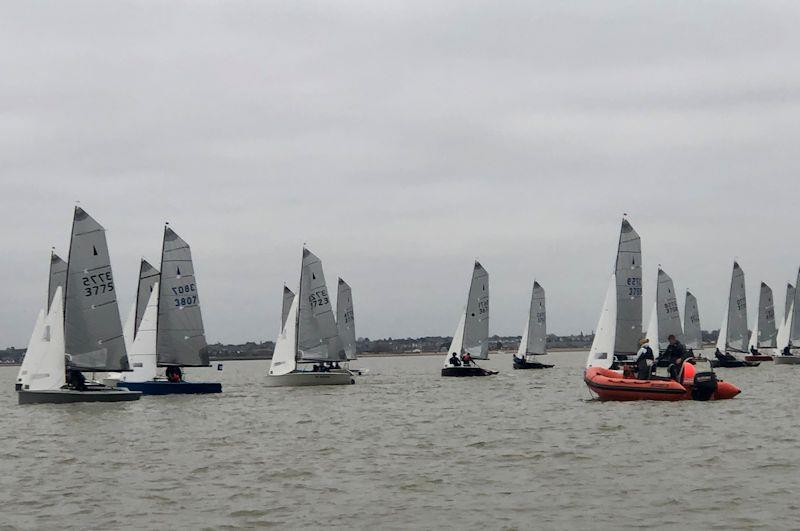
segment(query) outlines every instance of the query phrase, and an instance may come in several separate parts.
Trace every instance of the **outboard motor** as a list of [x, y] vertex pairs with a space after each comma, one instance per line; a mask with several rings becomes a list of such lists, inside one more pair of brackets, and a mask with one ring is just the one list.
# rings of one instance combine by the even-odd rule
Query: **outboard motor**
[[710, 400], [716, 391], [718, 386], [716, 375], [711, 367], [709, 360], [702, 358], [696, 358], [691, 361], [693, 361], [695, 371], [691, 394], [693, 400], [702, 401], [706, 401]]

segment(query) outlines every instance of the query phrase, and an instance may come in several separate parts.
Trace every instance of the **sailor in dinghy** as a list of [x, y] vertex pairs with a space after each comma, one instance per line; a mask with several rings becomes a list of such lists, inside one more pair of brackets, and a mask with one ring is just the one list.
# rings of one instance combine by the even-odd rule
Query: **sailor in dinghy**
[[[745, 361], [773, 361], [773, 356], [767, 353], [776, 349], [777, 345], [777, 330], [775, 322], [775, 315], [772, 289], [766, 283], [762, 282], [760, 289], [758, 312], [757, 325], [752, 331], [748, 347], [749, 354], [744, 357]], [[770, 349], [763, 352], [760, 349]]]
[[[800, 355], [798, 355], [797, 348], [800, 347], [800, 319], [796, 310], [797, 306], [800, 301], [800, 290], [788, 283], [785, 307], [785, 317], [778, 331], [776, 339], [776, 347], [777, 353], [773, 358], [774, 364], [787, 365], [800, 365]], [[797, 278], [799, 282], [795, 284], [800, 286], [800, 271], [799, 269]]]
[[735, 368], [744, 367], [758, 367], [760, 362], [752, 362], [737, 358], [732, 352], [743, 354], [748, 353], [749, 335], [747, 321], [747, 306], [744, 273], [738, 262], [734, 261], [731, 277], [728, 301], [716, 345], [715, 355], [717, 359], [712, 361], [712, 367], [719, 367]]
[[484, 376], [497, 374], [497, 372], [484, 369], [478, 366], [474, 359], [488, 360], [489, 301], [489, 279], [488, 272], [476, 260], [474, 267], [468, 297], [467, 305], [462, 315], [445, 359], [440, 375], [449, 377]]

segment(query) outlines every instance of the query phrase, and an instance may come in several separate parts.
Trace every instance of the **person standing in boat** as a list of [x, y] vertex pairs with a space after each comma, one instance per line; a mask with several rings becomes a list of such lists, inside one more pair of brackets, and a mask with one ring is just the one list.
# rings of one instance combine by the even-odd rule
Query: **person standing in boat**
[[634, 359], [634, 364], [637, 370], [636, 377], [638, 379], [646, 380], [650, 378], [652, 361], [655, 359], [652, 348], [650, 347], [648, 338], [640, 339], [640, 348]]
[[669, 360], [671, 364], [669, 368], [670, 374], [672, 378], [677, 380], [679, 376], [681, 367], [684, 361], [687, 358], [686, 347], [672, 334], [668, 336], [669, 344], [664, 354], [665, 357]]

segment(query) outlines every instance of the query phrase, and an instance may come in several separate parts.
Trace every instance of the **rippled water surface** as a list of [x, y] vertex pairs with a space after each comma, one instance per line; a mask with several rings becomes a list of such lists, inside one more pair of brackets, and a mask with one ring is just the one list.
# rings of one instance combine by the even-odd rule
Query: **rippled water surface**
[[729, 528], [800, 528], [800, 428], [797, 421], [800, 367], [764, 365], [754, 369], [719, 369], [719, 375], [744, 389], [735, 400], [703, 403], [600, 403], [592, 400], [582, 381], [583, 353], [558, 353], [548, 356], [558, 367], [547, 371], [512, 371], [509, 356], [498, 356], [482, 365], [503, 371], [493, 378], [453, 379], [439, 377], [441, 357], [365, 358], [356, 363], [372, 371], [351, 387], [266, 388], [263, 383], [268, 362], [225, 362], [225, 370], [190, 373], [222, 379], [224, 394], [196, 397], [145, 397], [133, 403], [18, 406], [13, 388], [17, 367], [0, 368], [0, 384], [3, 415], [0, 433], [0, 527], [35, 529], [62, 527], [97, 529], [232, 528], [241, 527], [396, 529], [424, 528], [495, 529]]

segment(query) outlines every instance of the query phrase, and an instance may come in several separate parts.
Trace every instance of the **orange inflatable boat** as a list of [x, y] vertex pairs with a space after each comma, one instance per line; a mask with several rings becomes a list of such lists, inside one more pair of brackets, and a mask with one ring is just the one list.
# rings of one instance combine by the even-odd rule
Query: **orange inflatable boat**
[[698, 372], [692, 364], [685, 363], [682, 378], [683, 384], [671, 379], [659, 377], [655, 377], [649, 380], [644, 380], [623, 377], [619, 372], [599, 367], [587, 368], [584, 375], [584, 380], [588, 387], [598, 396], [601, 401], [624, 401], [647, 400], [673, 401], [684, 400], [717, 400], [733, 398], [742, 391], [729, 382], [718, 380], [713, 372]]

